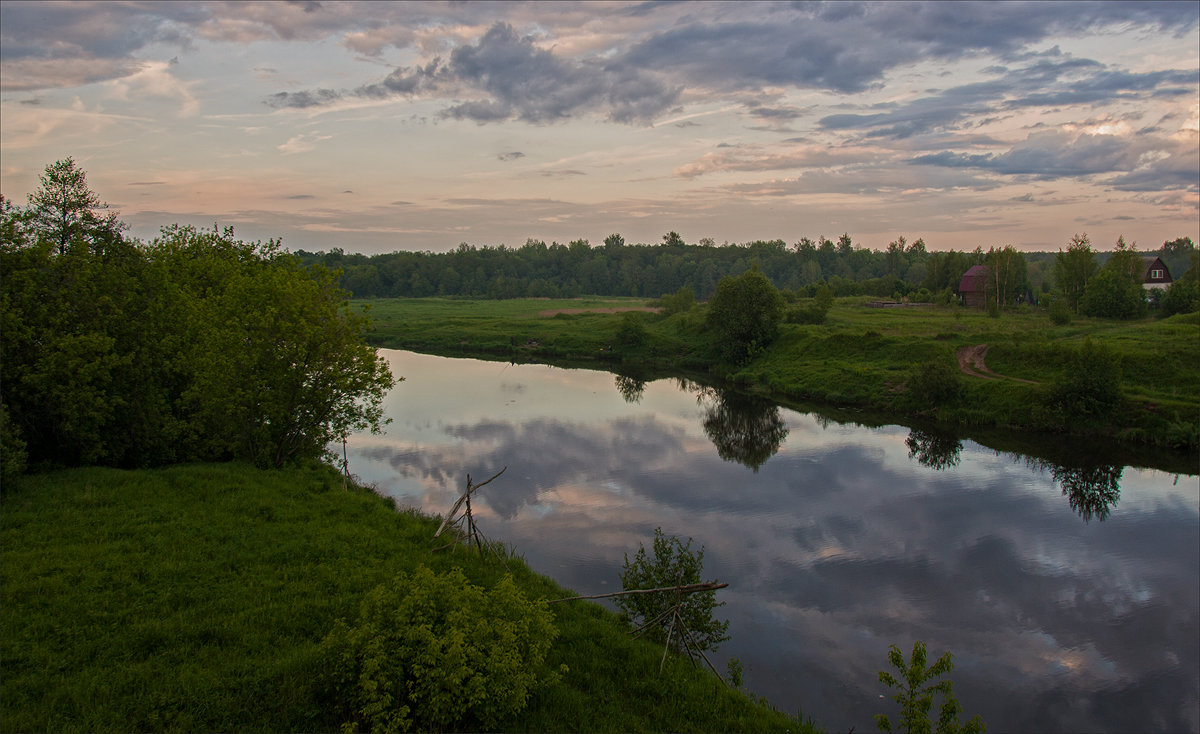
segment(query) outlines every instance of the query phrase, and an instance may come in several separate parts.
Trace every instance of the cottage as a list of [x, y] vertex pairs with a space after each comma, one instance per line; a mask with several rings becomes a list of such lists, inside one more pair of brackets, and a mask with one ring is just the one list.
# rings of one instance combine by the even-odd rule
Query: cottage
[[991, 271], [984, 265], [975, 265], [968, 269], [962, 277], [958, 290], [964, 306], [973, 307], [985, 307], [987, 302], [986, 298], [987, 282]]
[[1145, 290], [1160, 289], [1168, 289], [1174, 281], [1162, 259], [1156, 256], [1143, 256], [1143, 273], [1142, 282]]

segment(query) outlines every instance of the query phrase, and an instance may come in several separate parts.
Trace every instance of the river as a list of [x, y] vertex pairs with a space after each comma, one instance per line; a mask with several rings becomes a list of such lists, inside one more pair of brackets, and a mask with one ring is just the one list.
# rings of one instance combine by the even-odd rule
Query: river
[[863, 427], [678, 380], [637, 381], [597, 371], [445, 358], [381, 349], [401, 381], [386, 400], [391, 422], [384, 434], [352, 436], [349, 448], [350, 471], [402, 505], [443, 514], [463, 490], [468, 473], [477, 483], [506, 467], [504, 474], [479, 492], [474, 515], [488, 538], [510, 545], [537, 571], [584, 595], [619, 591], [622, 561], [653, 540], [655, 527], [704, 547], [704, 577], [730, 583], [718, 596], [730, 639], [711, 657], [721, 671], [731, 656], [741, 659], [746, 687], [786, 712], [801, 712], [830, 731], [875, 731], [872, 714], [898, 712], [879, 678], [891, 643], [909, 653], [915, 640], [925, 641], [932, 657], [952, 650], [954, 690], [967, 715], [981, 714], [992, 732], [1200, 731], [1200, 477], [1145, 468], [1037, 459], [902, 426]]

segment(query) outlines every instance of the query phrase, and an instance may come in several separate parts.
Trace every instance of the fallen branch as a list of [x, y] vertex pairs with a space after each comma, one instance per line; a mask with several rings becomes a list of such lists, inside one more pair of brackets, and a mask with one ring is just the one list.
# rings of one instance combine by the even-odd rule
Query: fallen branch
[[567, 601], [596, 599], [671, 591], [685, 594], [703, 591], [715, 590], [727, 587], [729, 583], [701, 583], [696, 584], [648, 589], [641, 589], [595, 595], [578, 596], [551, 600], [542, 600], [546, 603], [554, 603]]

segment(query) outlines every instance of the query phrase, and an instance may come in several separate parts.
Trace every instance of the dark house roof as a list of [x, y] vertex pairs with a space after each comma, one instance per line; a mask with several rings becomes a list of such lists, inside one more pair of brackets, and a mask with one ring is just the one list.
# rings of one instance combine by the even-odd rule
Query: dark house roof
[[960, 282], [959, 289], [960, 294], [971, 292], [982, 292], [986, 291], [987, 279], [990, 273], [989, 269], [985, 266], [981, 265], [975, 265], [968, 269], [964, 274]]
[[1144, 267], [1142, 281], [1146, 287], [1166, 287], [1172, 284], [1173, 280], [1165, 264], [1158, 256], [1143, 256], [1142, 259]]

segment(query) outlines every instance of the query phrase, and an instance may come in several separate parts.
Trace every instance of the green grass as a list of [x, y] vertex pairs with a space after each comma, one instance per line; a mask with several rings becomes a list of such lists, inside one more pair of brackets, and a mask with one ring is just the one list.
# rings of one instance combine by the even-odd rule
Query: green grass
[[[340, 706], [325, 683], [319, 644], [338, 617], [354, 620], [362, 594], [395, 575], [424, 564], [437, 571], [460, 565], [473, 584], [491, 585], [504, 571], [497, 560], [483, 561], [468, 551], [432, 553], [438, 519], [394, 510], [390, 502], [361, 488], [343, 492], [339, 477], [325, 467], [268, 472], [233, 463], [135, 471], [93, 468], [27, 476], [5, 490], [0, 521], [0, 667], [0, 731], [337, 731]], [[553, 606], [560, 634], [547, 662], [570, 668], [561, 683], [534, 696], [527, 711], [504, 727], [514, 731], [810, 730], [798, 721], [727, 689], [713, 676], [679, 662], [658, 676], [658, 648], [631, 638], [615, 615], [592, 603], [570, 602]], [[519, 585], [532, 598], [559, 598], [571, 594], [512, 559], [508, 565]]]
[[[785, 400], [870, 409], [902, 419], [913, 418], [959, 428], [1063, 432], [1194, 450], [1200, 442], [1200, 324], [1196, 314], [1128, 322], [1075, 317], [1068, 325], [1055, 326], [1043, 309], [1022, 307], [991, 318], [985, 312], [956, 306], [883, 309], [866, 307], [867, 297], [838, 299], [822, 325], [784, 324], [779, 339], [747, 365], [722, 365], [704, 323], [705, 306], [667, 317], [638, 314], [650, 337], [644, 346], [621, 348], [616, 334], [623, 314], [601, 313], [539, 316], [545, 310], [640, 306], [648, 302], [638, 299], [515, 300], [387, 299], [369, 301], [378, 324], [371, 338], [375, 345], [438, 354], [593, 364], [612, 370], [656, 374], [704, 372]], [[1121, 366], [1126, 409], [1102, 422], [1069, 420], [1048, 416], [1041, 408], [1053, 383], [1065, 373], [1072, 355], [1087, 338], [1115, 352]], [[963, 376], [964, 398], [956, 405], [916, 405], [904, 395], [907, 379], [913, 367], [935, 359], [956, 364], [956, 349], [987, 343], [987, 367], [1010, 379], [992, 380]]]

